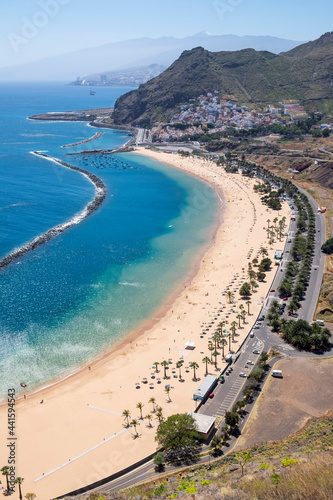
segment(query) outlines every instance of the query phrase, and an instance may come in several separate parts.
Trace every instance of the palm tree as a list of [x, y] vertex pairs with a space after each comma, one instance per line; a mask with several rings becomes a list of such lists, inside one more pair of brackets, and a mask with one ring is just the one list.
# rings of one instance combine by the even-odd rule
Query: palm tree
[[219, 340], [219, 335], [217, 332], [213, 335], [212, 340], [214, 341], [215, 347], [215, 352], [217, 348], [217, 344]]
[[165, 388], [165, 391], [168, 397], [168, 402], [171, 402], [170, 394], [171, 388], [168, 384]]
[[183, 362], [184, 361], [180, 360], [176, 363], [176, 366], [179, 370], [179, 377], [180, 381], [182, 379], [181, 372], [181, 368], [183, 364]]
[[256, 287], [257, 283], [253, 278], [250, 282], [251, 288], [253, 293], [254, 288]]
[[236, 318], [239, 320], [239, 324], [238, 327], [241, 328], [240, 320], [242, 319], [242, 315], [241, 314], [237, 314]]
[[260, 253], [262, 256], [267, 256], [268, 254], [268, 252], [266, 248], [262, 247], [261, 246]]
[[247, 314], [245, 310], [242, 310], [241, 315], [243, 322], [244, 323], [245, 323], [245, 319]]
[[215, 350], [213, 345], [210, 343], [209, 342], [208, 348], [211, 353], [211, 363], [212, 361], [212, 354], [214, 350]]
[[215, 358], [215, 367], [217, 370], [217, 358], [218, 354], [219, 354], [217, 350], [216, 349], [213, 353], [213, 355]]
[[247, 300], [249, 301], [246, 301], [246, 305], [248, 306], [248, 315], [250, 315], [250, 309], [251, 301]]
[[151, 420], [152, 420], [152, 416], [149, 414], [148, 413], [145, 417], [145, 419], [147, 419], [149, 423], [148, 424], [149, 427], [152, 427]]
[[15, 484], [18, 484], [19, 486], [19, 500], [22, 500], [23, 497], [22, 496], [21, 486], [24, 480], [25, 479], [21, 477], [17, 477], [15, 480]]
[[225, 326], [225, 321], [221, 321], [218, 325], [217, 328], [217, 332], [221, 335], [222, 335], [224, 326]]
[[[232, 340], [234, 340], [234, 338], [237, 326], [237, 322], [235, 321], [233, 321], [230, 326], [230, 328], [232, 332]], [[230, 341], [229, 343], [229, 351], [230, 349]]]
[[228, 336], [229, 340], [229, 351], [231, 351], [231, 338], [232, 336], [229, 332]]
[[194, 372], [194, 376], [193, 378], [195, 382], [196, 380], [196, 369], [200, 367], [199, 366], [196, 362], [192, 362], [188, 365], [192, 368], [193, 368]]
[[131, 418], [130, 412], [129, 410], [125, 410], [122, 412], [122, 416], [124, 416], [126, 420], [127, 424], [127, 427], [129, 427], [129, 422], [130, 416]]
[[156, 413], [156, 419], [157, 417], [160, 423], [161, 423], [163, 419], [162, 407], [158, 407]]
[[226, 296], [230, 304], [231, 302], [232, 304], [234, 297], [234, 293], [229, 290], [229, 291], [226, 292]]
[[9, 493], [9, 481], [8, 477], [10, 473], [10, 468], [7, 466], [5, 466], [1, 468], [2, 476], [3, 474], [6, 478], [7, 488], [7, 493]]
[[136, 435], [135, 433], [135, 437], [138, 437], [139, 435], [137, 430], [137, 426], [139, 426], [140, 425], [137, 420], [133, 419], [131, 422], [131, 425], [134, 427]]
[[221, 340], [222, 356], [224, 359], [225, 355], [225, 347], [227, 344], [227, 340], [226, 342], [225, 338], [222, 338]]
[[207, 356], [205, 356], [202, 360], [202, 362], [206, 364], [206, 371], [205, 375], [209, 374], [208, 373], [208, 364], [211, 364], [211, 361], [209, 357]]
[[161, 362], [161, 366], [163, 366], [164, 370], [164, 379], [168, 378], [167, 377], [166, 372], [166, 368], [168, 365], [168, 361], [165, 360]]
[[222, 322], [218, 324], [216, 328], [216, 332], [220, 335], [222, 335], [223, 331], [224, 323], [224, 321], [220, 321]]
[[155, 413], [155, 408], [156, 398], [152, 397], [151, 397], [149, 401], [149, 403], [152, 403], [153, 405], [153, 413]]
[[25, 498], [28, 500], [34, 500], [36, 498], [36, 494], [34, 493], [26, 493]]
[[160, 363], [159, 362], [156, 362], [154, 363], [155, 369], [156, 374], [158, 371], [158, 366]]
[[268, 229], [270, 228], [269, 223], [271, 222], [269, 218], [267, 221], [268, 227], [267, 225]]
[[248, 273], [249, 279], [252, 280], [256, 277], [256, 272], [254, 270], [250, 270]]
[[140, 402], [138, 402], [136, 406], [136, 409], [137, 407], [140, 411], [140, 419], [143, 420], [142, 410], [144, 405], [145, 404], [143, 404]]

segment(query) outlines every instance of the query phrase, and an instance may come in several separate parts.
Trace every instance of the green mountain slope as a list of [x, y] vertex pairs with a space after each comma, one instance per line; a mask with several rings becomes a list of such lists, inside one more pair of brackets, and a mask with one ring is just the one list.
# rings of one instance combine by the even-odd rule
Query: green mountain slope
[[119, 98], [115, 105], [114, 119], [117, 124], [150, 125], [157, 121], [168, 121], [179, 104], [186, 103], [192, 98], [196, 98], [201, 94], [217, 90], [223, 94], [227, 94], [240, 102], [255, 103], [275, 102], [286, 99], [298, 99], [311, 109], [315, 106], [320, 109], [333, 107], [333, 33], [327, 33], [317, 40], [302, 45], [280, 55], [276, 55], [266, 51], [257, 51], [250, 49], [231, 52], [210, 52], [200, 47], [185, 52], [163, 73], [135, 90]]

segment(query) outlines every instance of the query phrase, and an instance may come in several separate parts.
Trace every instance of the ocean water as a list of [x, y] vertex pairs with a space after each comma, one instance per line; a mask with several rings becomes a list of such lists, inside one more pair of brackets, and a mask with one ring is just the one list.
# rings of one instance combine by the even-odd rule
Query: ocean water
[[109, 155], [67, 155], [97, 148], [111, 149], [125, 143], [129, 138], [127, 132], [104, 129], [102, 138], [70, 148], [60, 147], [92, 137], [98, 130], [81, 123], [39, 122], [27, 120], [27, 116], [41, 112], [112, 106], [116, 98], [128, 89], [120, 88], [96, 88], [96, 96], [90, 96], [89, 89], [56, 84], [24, 85], [0, 85], [3, 123], [0, 157], [0, 258], [56, 225], [70, 219], [90, 202], [94, 195], [94, 185], [83, 175], [31, 154], [31, 151], [39, 150], [98, 175], [106, 185], [108, 194], [102, 206], [85, 220], [0, 271], [0, 398], [5, 395], [9, 387], [20, 389], [19, 382], [25, 382], [30, 389], [45, 385], [76, 370], [79, 366], [95, 359], [154, 313], [189, 271], [192, 260], [211, 238], [219, 211], [219, 201], [215, 192], [204, 183], [179, 171], [145, 158], [131, 154]]

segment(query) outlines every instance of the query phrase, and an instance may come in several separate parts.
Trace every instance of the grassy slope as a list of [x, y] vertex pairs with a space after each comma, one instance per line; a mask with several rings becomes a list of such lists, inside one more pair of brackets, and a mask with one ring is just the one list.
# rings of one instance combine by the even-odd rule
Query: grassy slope
[[[169, 475], [167, 480], [163, 475], [155, 483], [150, 483], [123, 491], [101, 495], [95, 494], [87, 498], [96, 500], [101, 498], [122, 500], [129, 499], [168, 498], [187, 498], [192, 499], [194, 494], [196, 500], [221, 498], [269, 500], [267, 499], [306, 500], [333, 499], [333, 476], [331, 472], [333, 464], [332, 448], [333, 442], [333, 411], [320, 418], [316, 419], [310, 419], [302, 429], [292, 436], [282, 441], [254, 447], [248, 450], [251, 454], [251, 458], [244, 468], [244, 477], [241, 476], [241, 469], [233, 453], [214, 462], [209, 470], [204, 466], [191, 467], [181, 474]], [[278, 474], [278, 486], [273, 482], [271, 478], [273, 474]]]

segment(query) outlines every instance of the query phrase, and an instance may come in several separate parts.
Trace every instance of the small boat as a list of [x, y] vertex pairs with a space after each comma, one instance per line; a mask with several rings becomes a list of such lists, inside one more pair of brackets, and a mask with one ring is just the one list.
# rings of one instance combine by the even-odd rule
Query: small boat
[[90, 95], [95, 95], [96, 92], [94, 91], [90, 91]]
[[28, 385], [23, 382], [21, 382], [20, 385], [25, 388], [26, 387], [28, 387], [26, 386]]

